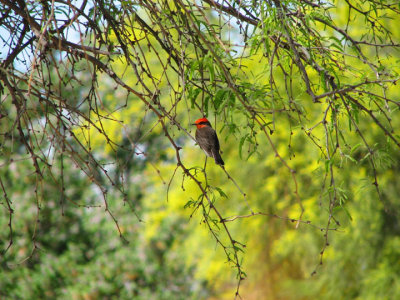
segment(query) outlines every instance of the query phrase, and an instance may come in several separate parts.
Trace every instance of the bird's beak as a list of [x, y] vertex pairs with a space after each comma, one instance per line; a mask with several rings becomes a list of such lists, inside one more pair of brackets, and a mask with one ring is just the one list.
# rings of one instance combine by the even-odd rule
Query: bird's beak
[[198, 125], [194, 123], [193, 123], [190, 125]]

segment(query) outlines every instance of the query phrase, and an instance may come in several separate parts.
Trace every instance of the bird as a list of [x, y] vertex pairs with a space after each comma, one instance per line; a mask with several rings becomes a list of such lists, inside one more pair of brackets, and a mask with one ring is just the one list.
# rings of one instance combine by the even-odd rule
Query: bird
[[195, 138], [197, 142], [201, 149], [205, 152], [207, 156], [214, 158], [216, 164], [223, 166], [224, 162], [220, 154], [220, 147], [218, 138], [216, 132], [212, 127], [208, 119], [204, 117], [197, 120], [191, 125], [196, 125], [197, 129], [195, 134]]

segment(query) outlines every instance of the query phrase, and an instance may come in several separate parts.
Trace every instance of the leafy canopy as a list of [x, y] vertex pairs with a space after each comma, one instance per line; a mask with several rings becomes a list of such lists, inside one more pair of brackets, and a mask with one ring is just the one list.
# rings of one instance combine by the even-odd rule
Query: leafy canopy
[[[143, 198], [170, 199], [171, 195], [188, 199], [183, 214], [199, 218], [237, 274], [236, 296], [246, 274], [243, 269], [245, 243], [237, 236], [241, 220], [250, 219], [263, 230], [262, 217], [292, 221], [297, 229], [307, 226], [322, 231], [321, 265], [333, 231], [357, 218], [357, 204], [347, 204], [354, 197], [352, 184], [362, 184], [370, 202], [379, 203], [387, 213], [397, 215], [398, 207], [389, 189], [395, 189], [387, 172], [396, 172], [397, 152], [400, 145], [398, 109], [399, 105], [399, 5], [386, 1], [213, 1], [44, 1], [40, 2], [1, 0], [2, 59], [0, 66], [1, 105], [0, 110], [0, 148], [1, 154], [2, 224], [9, 229], [3, 243], [4, 255], [13, 247], [24, 226], [17, 221], [28, 211], [35, 216], [29, 222], [32, 252], [23, 252], [29, 260], [40, 247], [40, 221], [51, 217], [42, 210], [53, 202], [62, 217], [73, 207], [104, 208], [122, 238], [126, 236], [115, 212], [124, 206], [141, 221], [146, 210], [152, 210], [153, 202], [142, 204]], [[200, 116], [207, 116], [217, 129], [227, 163], [226, 168], [203, 167], [203, 158], [193, 154], [193, 136], [191, 123]], [[142, 182], [162, 183], [163, 190], [156, 194], [140, 187]], [[252, 244], [251, 234], [247, 231], [242, 238]], [[19, 190], [24, 192], [23, 206], [19, 204], [21, 196]], [[56, 193], [58, 201], [46, 201]], [[111, 199], [120, 203], [118, 207], [110, 204]]]

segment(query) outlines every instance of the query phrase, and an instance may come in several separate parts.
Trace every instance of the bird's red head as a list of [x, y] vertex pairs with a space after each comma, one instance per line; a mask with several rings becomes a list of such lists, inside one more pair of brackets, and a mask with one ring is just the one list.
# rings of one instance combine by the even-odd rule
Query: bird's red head
[[210, 122], [206, 119], [208, 118], [201, 118], [197, 120], [196, 120], [194, 124], [192, 125], [196, 125], [197, 129], [199, 129], [207, 126], [211, 126]]

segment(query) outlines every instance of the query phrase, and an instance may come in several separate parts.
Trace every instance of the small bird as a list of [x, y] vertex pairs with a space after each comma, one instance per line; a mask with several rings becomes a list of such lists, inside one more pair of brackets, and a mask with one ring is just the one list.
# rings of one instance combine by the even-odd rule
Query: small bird
[[197, 129], [195, 135], [196, 140], [198, 144], [201, 148], [205, 152], [207, 156], [214, 158], [216, 164], [220, 165], [224, 165], [224, 162], [221, 157], [220, 152], [220, 147], [218, 138], [215, 130], [211, 126], [210, 122], [205, 118], [201, 118], [197, 120], [191, 125], [196, 125]]

